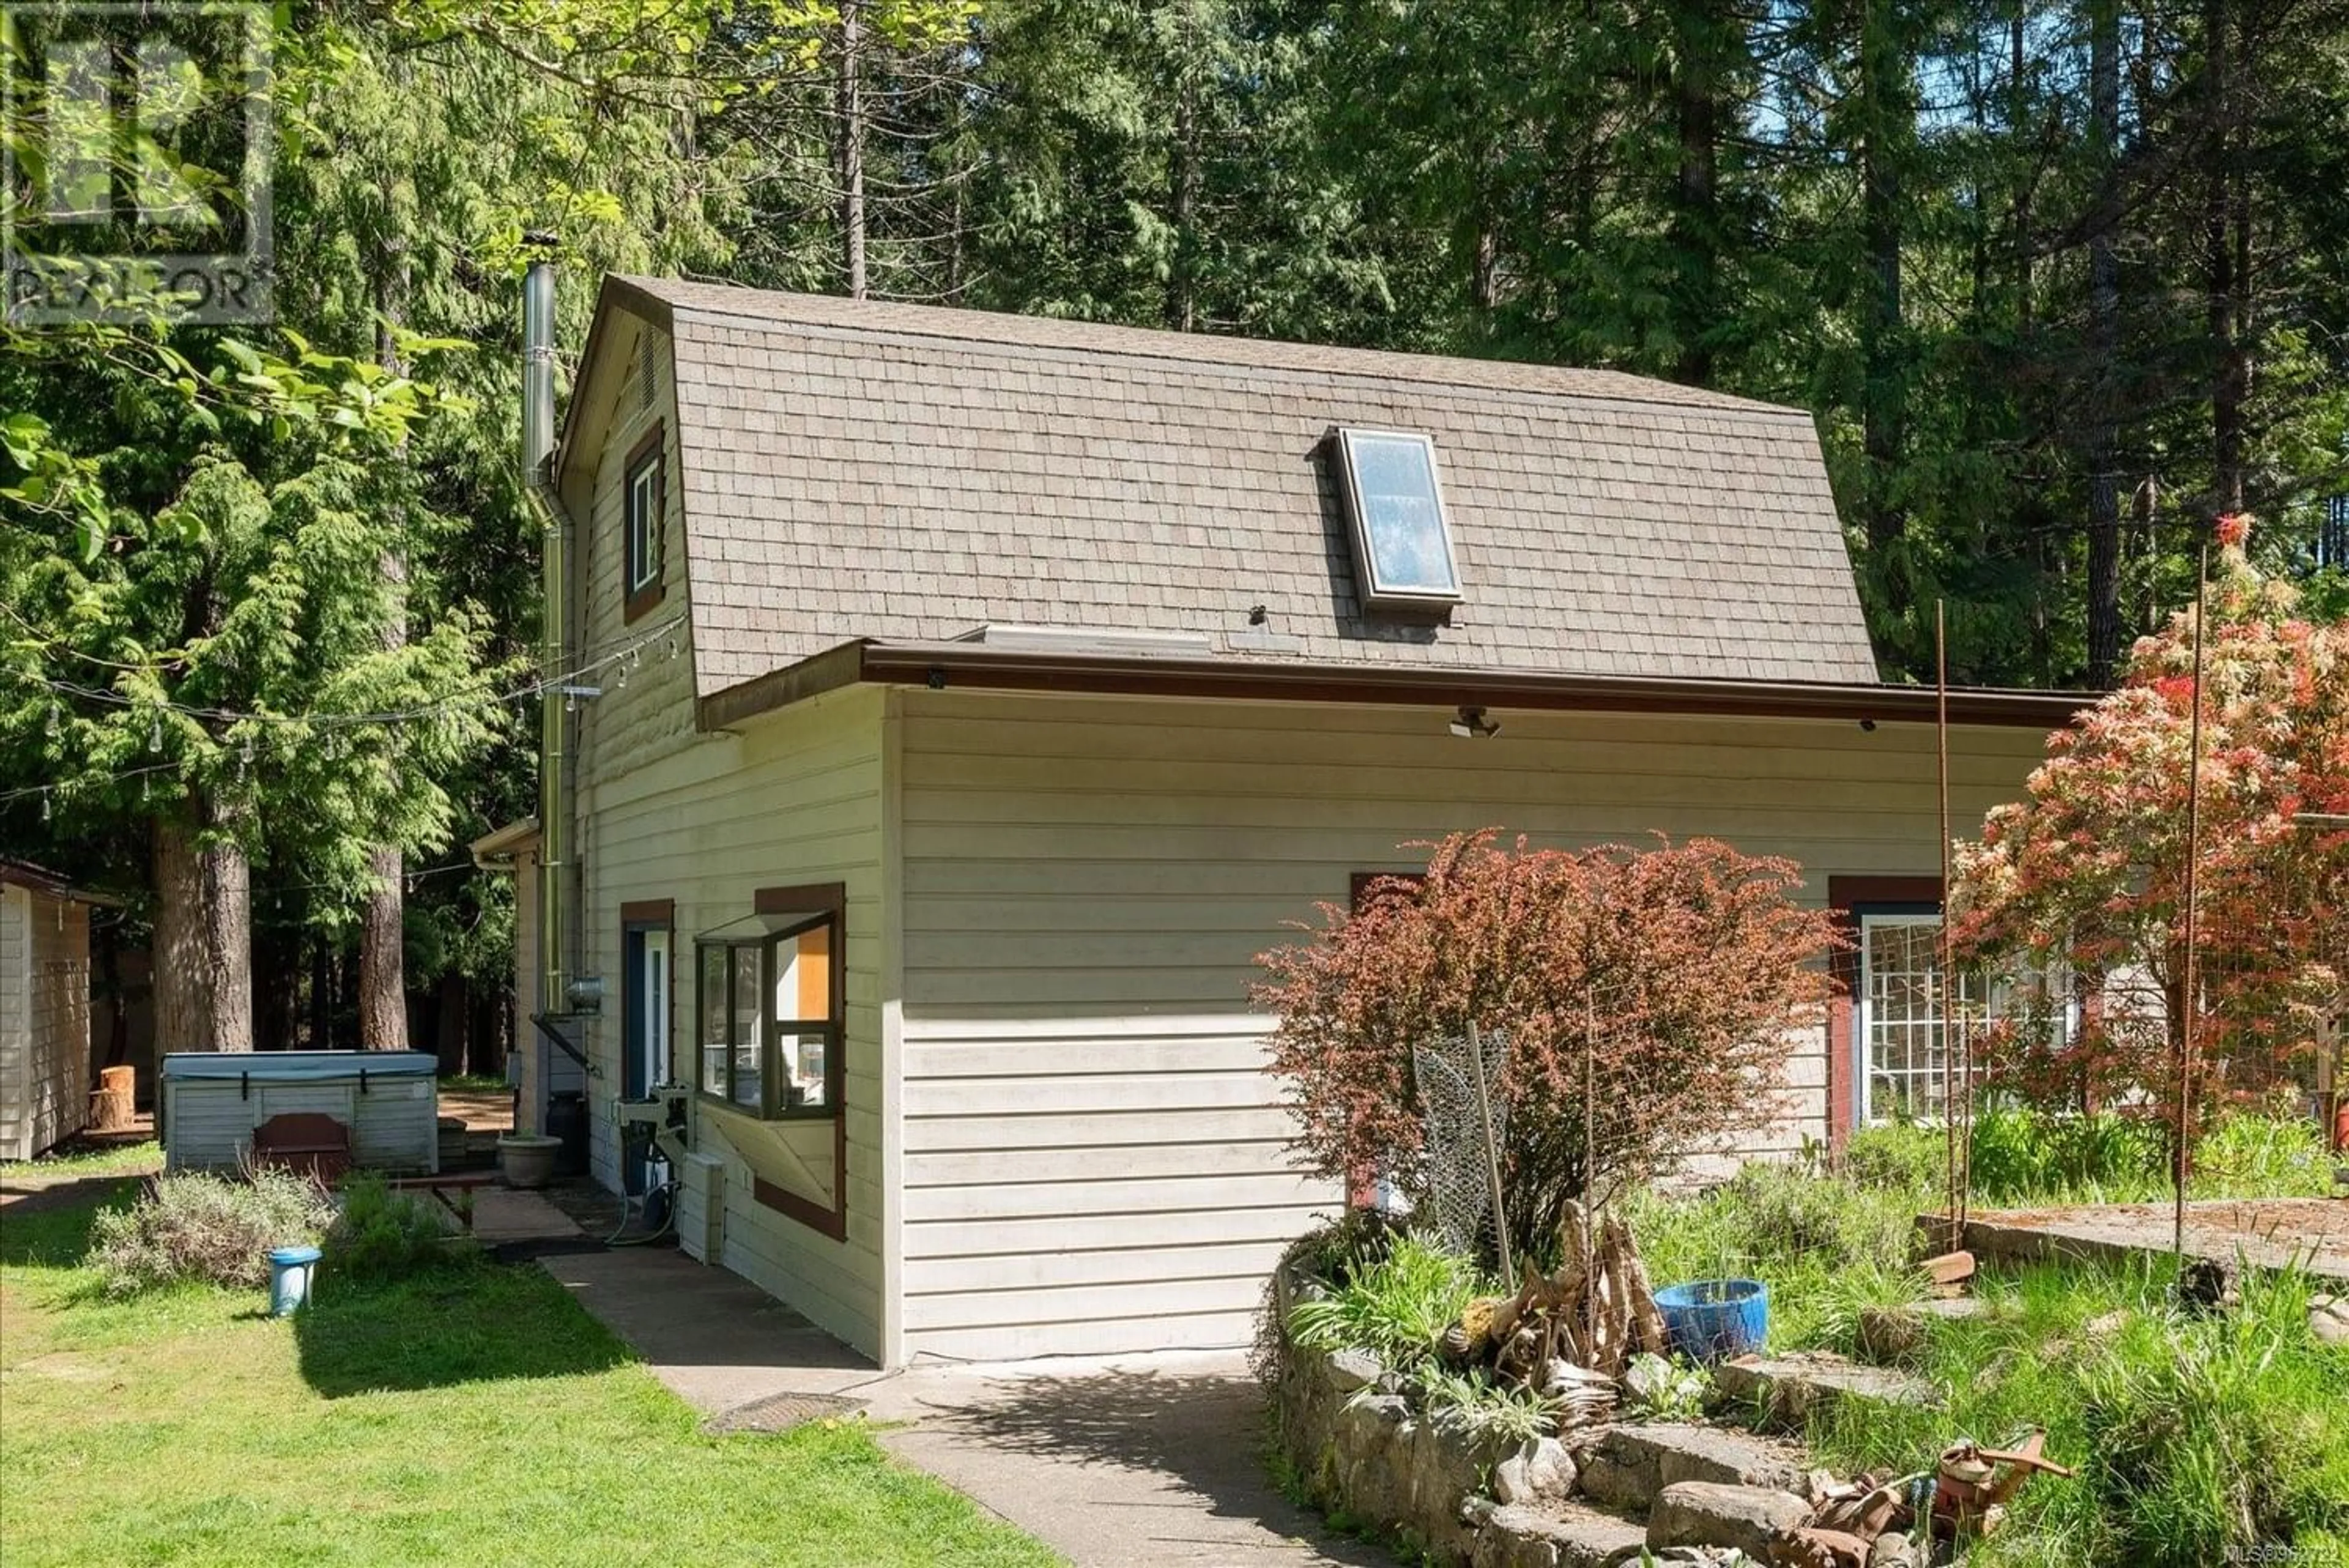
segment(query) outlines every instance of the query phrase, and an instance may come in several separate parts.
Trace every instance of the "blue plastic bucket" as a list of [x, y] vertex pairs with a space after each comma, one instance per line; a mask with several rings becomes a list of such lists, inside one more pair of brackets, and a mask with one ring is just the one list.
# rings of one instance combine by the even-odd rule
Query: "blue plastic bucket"
[[1666, 1287], [1657, 1292], [1654, 1297], [1676, 1348], [1696, 1361], [1713, 1362], [1761, 1350], [1766, 1343], [1768, 1324], [1768, 1291], [1764, 1282], [1749, 1279], [1709, 1280]]
[[313, 1272], [322, 1254], [316, 1247], [301, 1246], [275, 1249], [267, 1255], [272, 1268], [270, 1313], [273, 1317], [285, 1317], [303, 1306], [308, 1298]]

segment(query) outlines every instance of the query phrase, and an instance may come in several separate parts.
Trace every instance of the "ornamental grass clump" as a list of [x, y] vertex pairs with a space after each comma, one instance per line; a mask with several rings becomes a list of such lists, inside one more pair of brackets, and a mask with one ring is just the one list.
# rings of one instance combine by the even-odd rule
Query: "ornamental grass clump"
[[1798, 868], [1787, 860], [1750, 857], [1713, 840], [1567, 851], [1502, 848], [1489, 829], [1434, 845], [1424, 878], [1375, 884], [1356, 909], [1327, 905], [1307, 940], [1263, 954], [1256, 1005], [1277, 1014], [1270, 1067], [1288, 1084], [1299, 1163], [1329, 1178], [1384, 1177], [1418, 1212], [1430, 1198], [1433, 1168], [1413, 1054], [1476, 1029], [1506, 1045], [1494, 1093], [1505, 1125], [1504, 1199], [1514, 1251], [1536, 1262], [1554, 1258], [1568, 1200], [1599, 1203], [1723, 1134], [1769, 1120], [1793, 1036], [1819, 1023], [1828, 981], [1819, 961], [1837, 941], [1828, 915], [1795, 904]]
[[1299, 1303], [1292, 1310], [1288, 1329], [1295, 1342], [1305, 1348], [1325, 1352], [1353, 1348], [1368, 1351], [1386, 1366], [1409, 1370], [1430, 1361], [1438, 1354], [1445, 1333], [1470, 1301], [1492, 1288], [1469, 1261], [1440, 1250], [1424, 1240], [1405, 1234], [1378, 1256], [1340, 1267], [1327, 1296]]
[[345, 1189], [341, 1210], [328, 1229], [321, 1245], [326, 1264], [339, 1278], [382, 1282], [478, 1256], [473, 1251], [451, 1252], [445, 1244], [446, 1232], [439, 1214], [430, 1201], [394, 1190], [380, 1174], [367, 1173], [353, 1178]]
[[106, 1293], [118, 1296], [193, 1281], [233, 1288], [257, 1288], [268, 1282], [267, 1253], [275, 1247], [316, 1244], [333, 1215], [327, 1195], [315, 1180], [280, 1169], [260, 1168], [234, 1177], [196, 1172], [152, 1178], [131, 1208], [99, 1212], [93, 1224], [88, 1262], [99, 1274]]
[[2180, 1323], [2147, 1315], [2131, 1324], [2106, 1356], [2089, 1358], [2082, 1376], [2088, 1464], [2084, 1478], [2102, 1506], [2112, 1538], [2103, 1560], [2154, 1568], [2258, 1560], [2263, 1549], [2281, 1561], [2340, 1562], [2349, 1532], [2349, 1357], [2312, 1345], [2306, 1324], [2308, 1282], [2290, 1277], [2246, 1282], [2242, 1305], [2230, 1313]]

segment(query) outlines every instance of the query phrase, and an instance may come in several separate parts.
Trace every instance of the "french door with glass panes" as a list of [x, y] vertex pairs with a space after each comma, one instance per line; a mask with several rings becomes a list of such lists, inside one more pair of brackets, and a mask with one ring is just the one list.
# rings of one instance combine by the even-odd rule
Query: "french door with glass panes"
[[[1952, 1045], [1951, 997], [1939, 972], [1941, 916], [1930, 912], [1867, 913], [1859, 916], [1859, 985], [1853, 1045], [1860, 1125], [1904, 1118], [1930, 1120], [1944, 1115], [1947, 1055]], [[1989, 975], [1961, 971], [1954, 993], [1961, 1054], [1971, 1034], [2002, 1020], [2044, 1028], [2058, 1045], [2076, 1028], [2076, 1000], [2066, 971], [2025, 967]]]
[[1933, 1118], [1943, 1114], [1945, 1054], [1950, 1046], [1947, 1000], [1939, 970], [1940, 915], [1928, 913], [1861, 915], [1857, 1025], [1854, 1033], [1860, 1125], [1899, 1118]]

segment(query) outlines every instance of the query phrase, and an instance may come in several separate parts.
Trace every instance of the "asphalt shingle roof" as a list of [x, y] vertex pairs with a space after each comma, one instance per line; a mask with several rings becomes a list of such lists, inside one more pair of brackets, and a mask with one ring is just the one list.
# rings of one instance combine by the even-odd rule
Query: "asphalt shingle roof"
[[[1338, 349], [640, 279], [628, 284], [667, 306], [673, 346], [698, 686], [706, 695], [853, 639], [941, 639], [988, 624], [1204, 636], [1216, 652], [1245, 657], [1621, 675], [1868, 682], [1878, 674], [1811, 419], [1802, 412], [1609, 372]], [[1433, 628], [1362, 615], [1323, 443], [1338, 424], [1420, 431], [1433, 437], [1464, 595], [1447, 624]]]

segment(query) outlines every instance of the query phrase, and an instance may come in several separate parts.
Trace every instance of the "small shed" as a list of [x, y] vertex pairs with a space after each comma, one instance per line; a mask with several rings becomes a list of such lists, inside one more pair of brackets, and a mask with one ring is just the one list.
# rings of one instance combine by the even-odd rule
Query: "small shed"
[[53, 874], [22, 862], [0, 858], [0, 1158], [28, 1159], [82, 1129], [87, 1123], [92, 1067], [89, 909], [102, 898], [73, 888]]
[[361, 1167], [391, 1171], [439, 1173], [436, 1057], [421, 1052], [306, 1051], [222, 1054], [177, 1053], [163, 1056], [156, 1103], [167, 1171], [237, 1168], [250, 1151], [255, 1129], [279, 1115], [327, 1115], [350, 1130], [352, 1161]]

